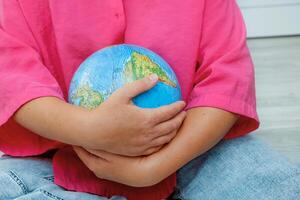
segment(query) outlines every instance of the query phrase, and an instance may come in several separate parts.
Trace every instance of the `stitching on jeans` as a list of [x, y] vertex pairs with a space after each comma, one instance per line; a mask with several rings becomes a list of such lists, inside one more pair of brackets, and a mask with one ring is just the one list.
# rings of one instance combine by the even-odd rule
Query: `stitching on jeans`
[[54, 195], [51, 193], [41, 189], [39, 191], [45, 195], [53, 199], [58, 200], [65, 200], [61, 198], [55, 195]]
[[43, 177], [43, 179], [53, 182], [54, 182], [54, 176], [50, 176], [46, 177]]
[[9, 176], [19, 185], [22, 190], [24, 194], [27, 194], [29, 191], [26, 186], [23, 182], [14, 172], [10, 170], [8, 173]]

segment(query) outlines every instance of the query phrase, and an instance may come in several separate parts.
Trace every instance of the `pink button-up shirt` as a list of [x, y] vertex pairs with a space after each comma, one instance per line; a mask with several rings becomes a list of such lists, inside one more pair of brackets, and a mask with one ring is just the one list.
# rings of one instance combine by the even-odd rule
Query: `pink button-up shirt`
[[[54, 96], [66, 101], [70, 82], [75, 71], [81, 62], [91, 54], [97, 50], [113, 44], [124, 43], [140, 45], [150, 49], [162, 56], [172, 67], [178, 78], [182, 91], [183, 98], [187, 103], [186, 109], [201, 106], [215, 107], [239, 114], [240, 118], [227, 135], [226, 139], [241, 136], [257, 128], [259, 124], [256, 109], [253, 64], [246, 43], [246, 30], [240, 11], [234, 0], [134, 0], [78, 0], [68, 1], [54, 0], [50, 1], [46, 0], [39, 1], [33, 0], [0, 0], [0, 131], [0, 150], [12, 156], [22, 156], [39, 155], [51, 149], [60, 149], [66, 146], [59, 142], [46, 139], [39, 136], [20, 126], [13, 121], [12, 117], [18, 108], [30, 100], [44, 96]], [[55, 182], [67, 189], [105, 195], [109, 194], [100, 180], [96, 178], [84, 167], [80, 161], [74, 161], [72, 166], [68, 163], [63, 163], [70, 151], [66, 150], [57, 153], [54, 158]], [[76, 173], [86, 174], [90, 176], [81, 176]], [[167, 194], [161, 194], [158, 199]]]

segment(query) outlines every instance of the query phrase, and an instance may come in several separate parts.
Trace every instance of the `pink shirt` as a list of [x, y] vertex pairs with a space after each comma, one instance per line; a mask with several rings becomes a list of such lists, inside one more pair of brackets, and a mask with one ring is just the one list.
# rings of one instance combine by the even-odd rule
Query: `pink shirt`
[[[225, 138], [241, 136], [256, 129], [259, 125], [256, 108], [253, 64], [246, 43], [246, 29], [240, 11], [234, 0], [163, 0], [91, 0], [87, 2], [83, 0], [64, 1], [54, 0], [50, 1], [22, 0], [0, 0], [0, 121], [0, 150], [10, 155], [17, 156], [38, 155], [51, 149], [61, 148], [66, 145], [43, 138], [19, 126], [12, 120], [12, 116], [20, 106], [33, 99], [44, 96], [54, 96], [66, 101], [68, 88], [73, 74], [81, 62], [91, 54], [97, 50], [113, 44], [126, 43], [139, 45], [150, 49], [162, 56], [172, 67], [176, 74], [182, 89], [182, 95], [187, 104], [186, 109], [201, 106], [215, 107], [239, 114], [241, 117]], [[80, 163], [72, 167], [73, 171], [66, 175], [64, 168], [66, 164], [54, 160], [55, 178], [57, 183], [69, 189], [100, 194], [104, 192], [90, 182], [77, 177], [76, 170], [84, 170]], [[57, 153], [56, 160], [63, 160], [64, 153]]]

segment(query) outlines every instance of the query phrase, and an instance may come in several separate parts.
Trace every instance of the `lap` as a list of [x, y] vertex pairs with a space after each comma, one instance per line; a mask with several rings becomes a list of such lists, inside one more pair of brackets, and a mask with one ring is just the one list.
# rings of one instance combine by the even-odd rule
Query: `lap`
[[[50, 159], [36, 158], [14, 158], [6, 156], [0, 158], [0, 199], [3, 200], [13, 199], [22, 200], [80, 200], [107, 200], [107, 198], [102, 197], [90, 194], [78, 192], [67, 191], [60, 187], [54, 184], [53, 179], [52, 165]], [[118, 197], [114, 197], [110, 200], [122, 200], [125, 198]]]
[[205, 154], [193, 160], [178, 171], [178, 186], [180, 193], [182, 199], [196, 200], [205, 199], [224, 200], [245, 199], [249, 200], [256, 199], [282, 199], [286, 200], [293, 199], [300, 199], [300, 170], [298, 166], [292, 164], [286, 159], [280, 155], [270, 150], [267, 146], [262, 144], [252, 136], [246, 136], [246, 137], [230, 140], [223, 141]]
[[[291, 164], [288, 160], [273, 152], [259, 142], [254, 137], [249, 136], [241, 138], [221, 142], [211, 150], [205, 154], [193, 160], [178, 171], [178, 187], [180, 191], [180, 195], [182, 199], [191, 200], [211, 199], [216, 200], [220, 199], [223, 200], [245, 199], [250, 200], [255, 199], [282, 199], [286, 200], [295, 199], [300, 199], [300, 171], [298, 167]], [[105, 200], [106, 198], [85, 193], [67, 191], [53, 183], [53, 176], [51, 160], [38, 158], [20, 158], [2, 157], [0, 161], [0, 199], [37, 200], [69, 200], [73, 199], [98, 200]], [[124, 198], [116, 197], [111, 199], [119, 200]]]

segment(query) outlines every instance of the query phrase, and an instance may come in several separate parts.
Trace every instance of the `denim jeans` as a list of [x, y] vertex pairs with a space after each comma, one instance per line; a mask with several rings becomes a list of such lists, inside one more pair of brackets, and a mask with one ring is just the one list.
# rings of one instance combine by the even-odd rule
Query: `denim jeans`
[[[300, 200], [300, 167], [292, 164], [287, 159], [272, 151], [252, 136], [245, 137], [231, 140], [222, 141], [211, 150], [193, 160], [178, 171], [178, 183], [177, 188], [171, 199], [198, 200], [285, 200]], [[85, 193], [67, 191], [53, 183], [53, 176], [51, 163], [51, 159], [41, 158], [16, 158], [5, 156], [0, 159], [0, 200], [13, 200], [11, 199], [23, 200], [107, 200], [107, 198], [102, 197]], [[115, 196], [110, 200], [123, 200], [127, 198]]]

